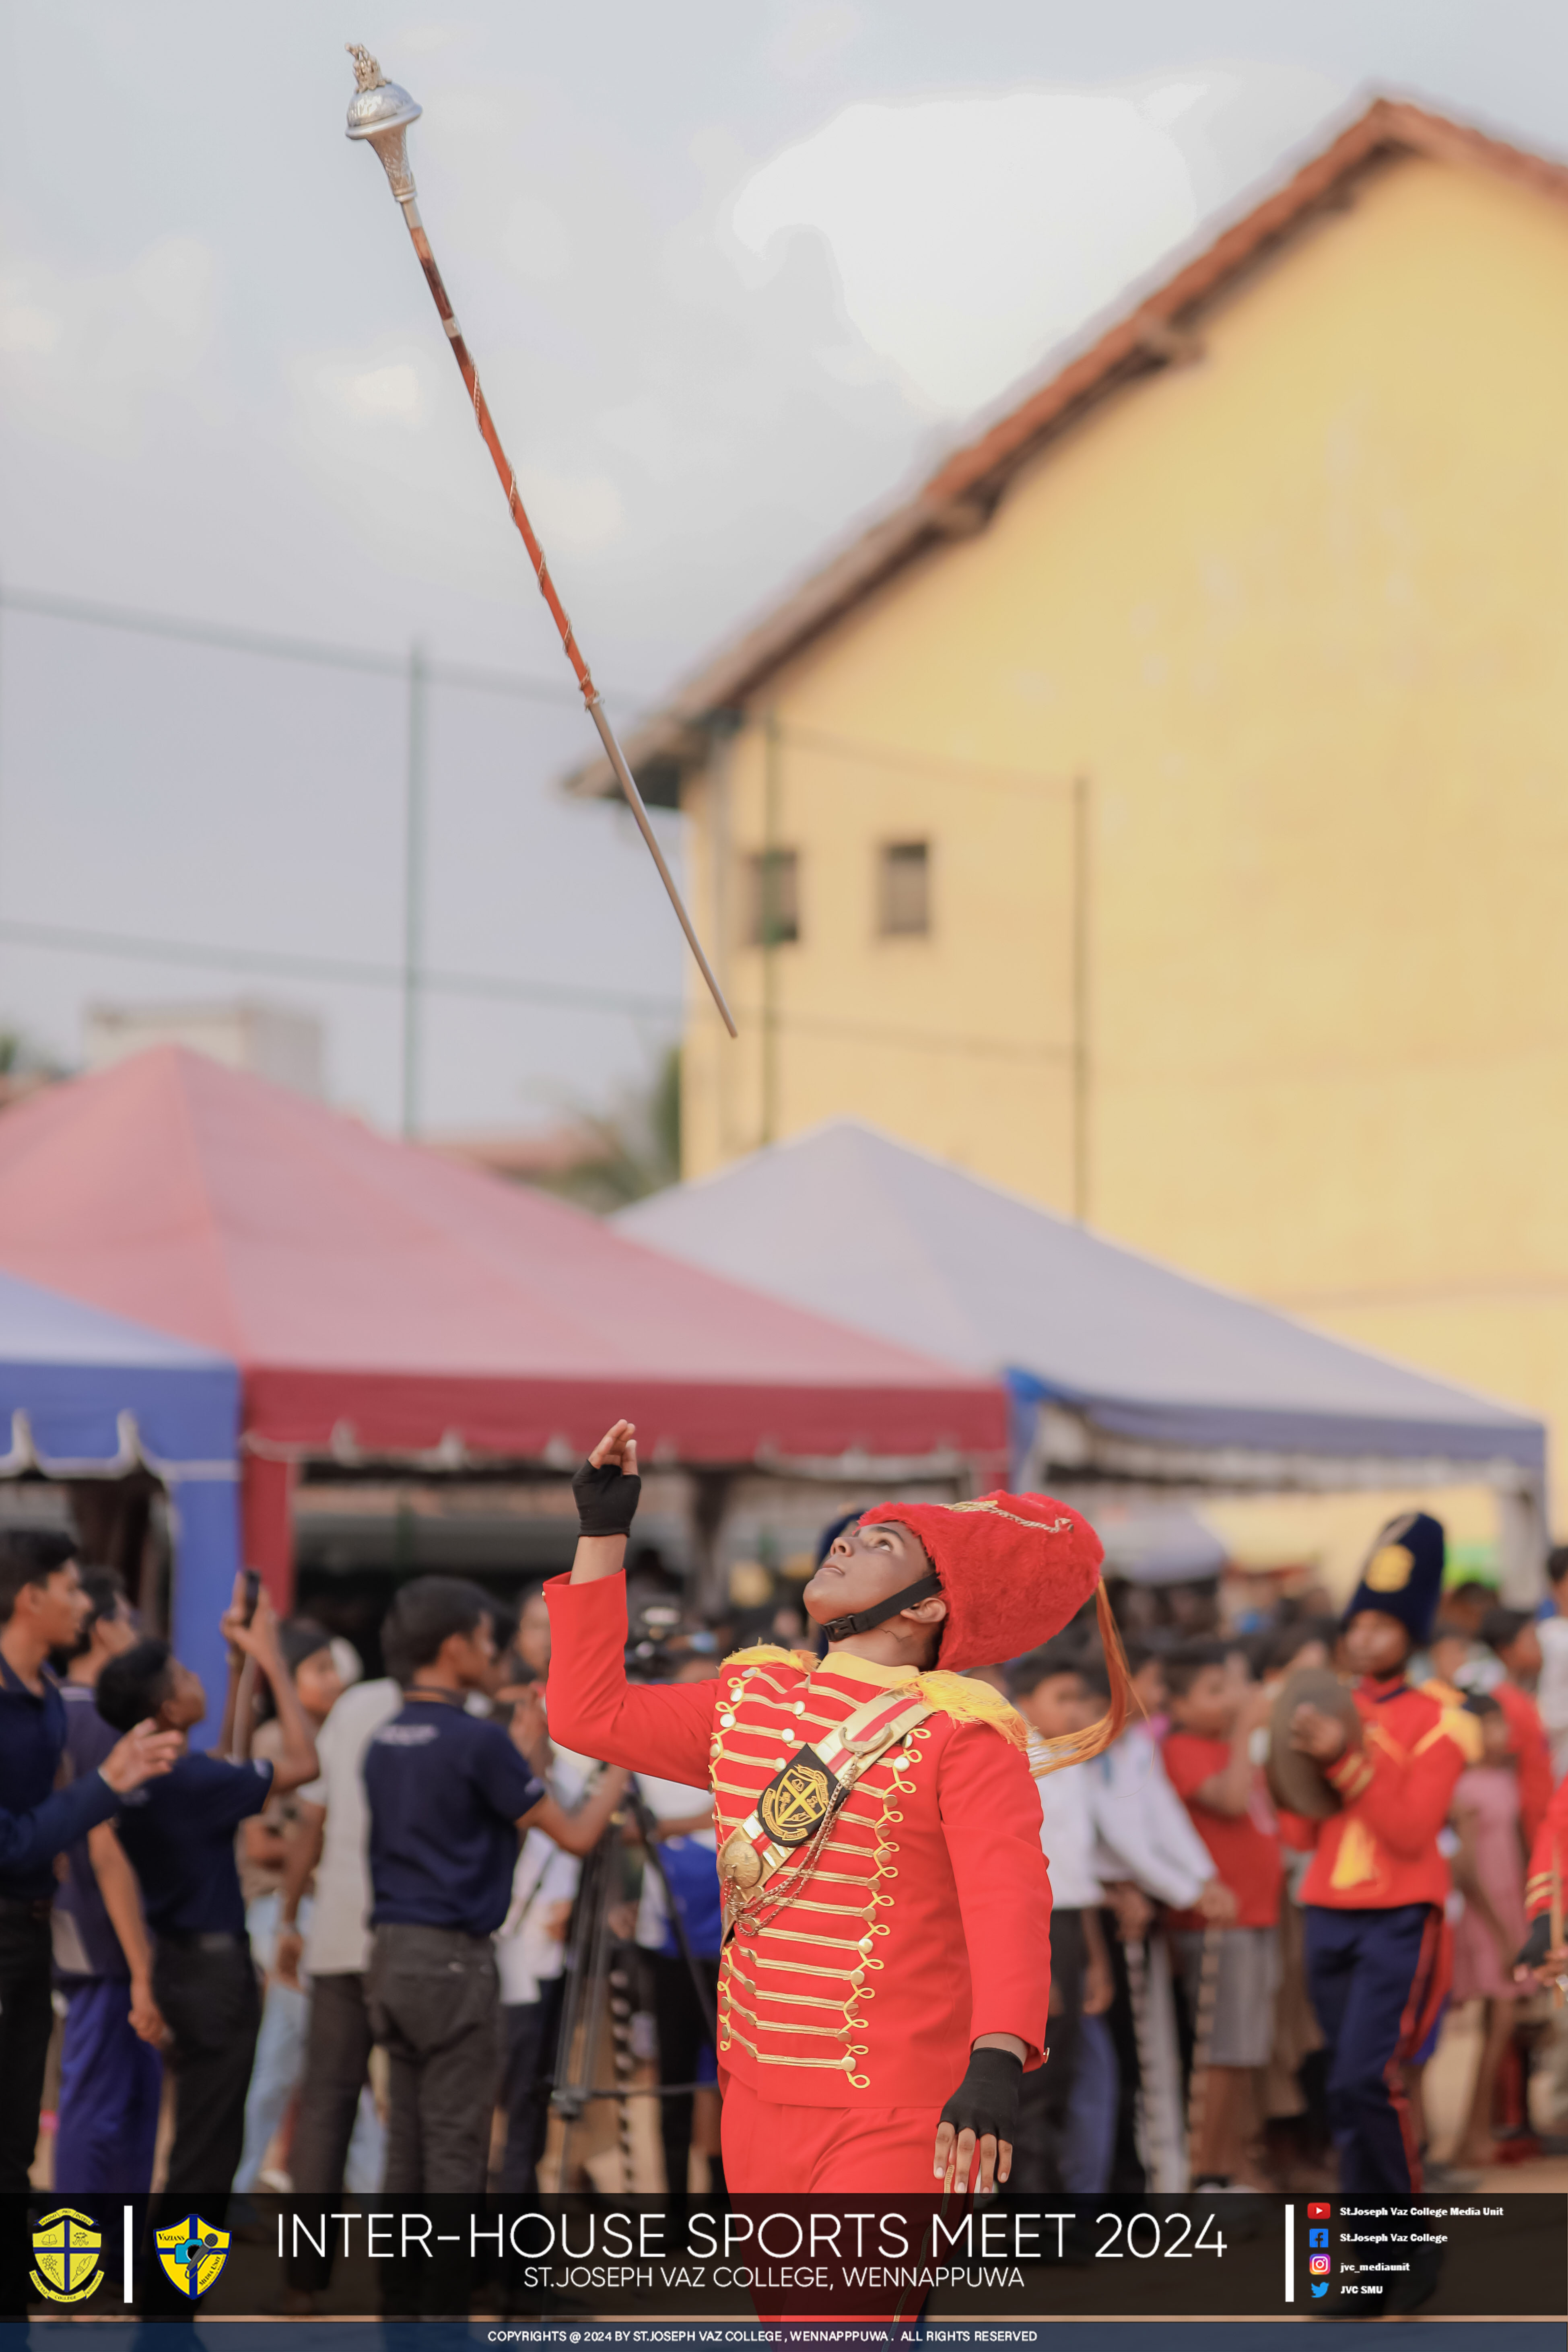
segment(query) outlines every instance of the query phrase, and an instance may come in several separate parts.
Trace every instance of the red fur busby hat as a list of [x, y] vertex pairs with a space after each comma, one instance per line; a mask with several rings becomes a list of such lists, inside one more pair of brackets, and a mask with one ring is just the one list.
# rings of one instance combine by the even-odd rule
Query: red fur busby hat
[[860, 1524], [893, 1521], [915, 1533], [934, 1566], [948, 1609], [936, 1661], [941, 1669], [958, 1672], [1010, 1659], [1046, 1642], [1069, 1622], [1099, 1587], [1102, 1545], [1089, 1522], [1068, 1506], [1045, 1496], [997, 1491], [980, 1499], [951, 1505], [886, 1502], [863, 1513]]

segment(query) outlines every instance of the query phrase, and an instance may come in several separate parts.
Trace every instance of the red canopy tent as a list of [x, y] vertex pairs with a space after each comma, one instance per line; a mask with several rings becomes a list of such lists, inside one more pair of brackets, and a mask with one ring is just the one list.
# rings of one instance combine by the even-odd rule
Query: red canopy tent
[[352, 1118], [171, 1045], [25, 1099], [0, 1116], [0, 1267], [231, 1356], [243, 1371], [247, 1557], [283, 1588], [291, 1568], [289, 1493], [292, 1465], [309, 1458], [575, 1460], [618, 1413], [635, 1418], [646, 1459], [697, 1465], [859, 1454], [887, 1460], [956, 1453], [1004, 1460], [1006, 1405], [1001, 1386], [758, 1294], [623, 1238], [590, 1214], [376, 1134]]

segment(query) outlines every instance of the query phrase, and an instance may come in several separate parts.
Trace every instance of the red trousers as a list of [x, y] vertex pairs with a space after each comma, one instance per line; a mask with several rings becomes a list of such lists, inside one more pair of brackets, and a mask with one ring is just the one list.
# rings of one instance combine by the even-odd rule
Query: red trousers
[[722, 2155], [727, 2189], [738, 2194], [807, 2194], [842, 2191], [894, 2196], [942, 2193], [932, 2165], [940, 2108], [785, 2105], [761, 2098], [750, 2085], [726, 2075], [722, 2108]]

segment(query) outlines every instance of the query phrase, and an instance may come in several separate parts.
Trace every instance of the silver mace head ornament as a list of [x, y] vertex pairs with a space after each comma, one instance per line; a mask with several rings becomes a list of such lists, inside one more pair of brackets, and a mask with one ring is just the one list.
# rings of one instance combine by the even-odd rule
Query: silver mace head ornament
[[405, 129], [419, 118], [423, 110], [408, 92], [385, 76], [376, 59], [363, 44], [344, 45], [353, 61], [357, 90], [347, 110], [346, 137], [354, 141], [369, 141], [383, 163], [394, 194], [401, 204], [409, 204], [416, 194], [415, 182], [406, 160]]

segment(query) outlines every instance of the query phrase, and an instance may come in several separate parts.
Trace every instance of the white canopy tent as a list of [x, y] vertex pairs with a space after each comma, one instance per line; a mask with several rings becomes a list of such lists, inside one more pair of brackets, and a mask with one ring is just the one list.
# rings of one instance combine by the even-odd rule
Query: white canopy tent
[[1521, 1595], [1539, 1590], [1546, 1538], [1546, 1428], [1530, 1416], [1399, 1364], [1130, 1251], [855, 1120], [835, 1121], [622, 1211], [616, 1222], [631, 1236], [702, 1266], [967, 1369], [1004, 1376], [1014, 1400], [1015, 1479], [1034, 1486], [1105, 1481], [1172, 1492], [1405, 1490], [1482, 1484], [1497, 1496], [1505, 1589]]

